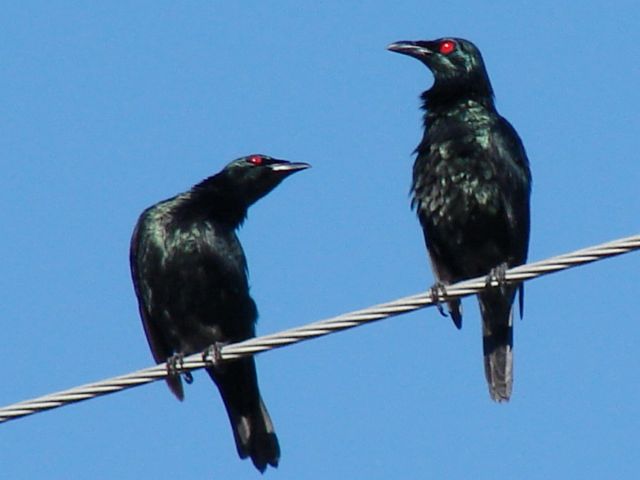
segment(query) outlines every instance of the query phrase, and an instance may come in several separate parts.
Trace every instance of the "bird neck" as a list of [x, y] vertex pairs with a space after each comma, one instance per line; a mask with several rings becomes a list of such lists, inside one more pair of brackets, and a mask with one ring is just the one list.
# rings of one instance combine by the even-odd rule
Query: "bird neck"
[[423, 102], [423, 109], [429, 112], [448, 111], [471, 104], [476, 104], [481, 106], [488, 110], [495, 110], [493, 91], [490, 83], [487, 78], [479, 78], [472, 81], [466, 79], [463, 81], [456, 81], [452, 79], [445, 81], [436, 81], [432, 87], [421, 95]]
[[200, 215], [214, 221], [227, 224], [233, 228], [237, 228], [243, 223], [246, 218], [250, 203], [244, 198], [240, 189], [230, 181], [227, 176], [219, 173], [202, 181], [194, 186], [187, 194], [188, 198], [188, 209], [196, 215]]
[[425, 126], [438, 119], [447, 119], [467, 122], [471, 121], [475, 118], [484, 118], [488, 115], [491, 116], [497, 112], [493, 103], [488, 102], [471, 98], [467, 98], [443, 103], [435, 103], [425, 101], [422, 108], [425, 112], [423, 117]]

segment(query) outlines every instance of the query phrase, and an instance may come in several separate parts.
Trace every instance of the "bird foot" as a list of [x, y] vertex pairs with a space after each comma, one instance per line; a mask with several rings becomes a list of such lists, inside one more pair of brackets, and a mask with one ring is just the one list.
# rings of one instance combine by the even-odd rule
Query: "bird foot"
[[205, 349], [202, 355], [202, 359], [206, 362], [211, 364], [214, 366], [218, 366], [222, 361], [222, 356], [221, 349], [228, 343], [220, 342], [215, 342]]
[[486, 278], [485, 284], [487, 288], [491, 287], [495, 287], [502, 288], [507, 284], [506, 279], [506, 271], [508, 270], [508, 266], [506, 262], [505, 262], [493, 268], [489, 273]]
[[444, 283], [440, 282], [436, 282], [429, 290], [429, 292], [434, 303], [439, 312], [442, 316], [447, 317], [448, 315], [445, 311], [442, 305], [442, 302], [447, 293], [446, 287]]
[[184, 371], [184, 354], [180, 353], [175, 354], [167, 359], [167, 369], [169, 376], [178, 376], [182, 374], [184, 379], [187, 384], [193, 383], [193, 377], [190, 371]]

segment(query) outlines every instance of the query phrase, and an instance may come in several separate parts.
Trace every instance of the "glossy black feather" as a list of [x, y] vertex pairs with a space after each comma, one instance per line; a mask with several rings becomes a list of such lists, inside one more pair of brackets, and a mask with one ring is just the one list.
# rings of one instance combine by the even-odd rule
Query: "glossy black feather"
[[[255, 336], [256, 306], [249, 292], [246, 258], [235, 231], [244, 220], [249, 206], [274, 188], [289, 174], [307, 168], [308, 164], [287, 162], [260, 155], [253, 155], [233, 161], [219, 173], [203, 181], [186, 192], [152, 206], [142, 213], [135, 228], [131, 243], [130, 259], [133, 282], [146, 335], [155, 360], [159, 363], [176, 354], [187, 355], [202, 351], [215, 343], [237, 342]], [[254, 359], [248, 357], [206, 369], [218, 387], [229, 416], [238, 452], [241, 458], [249, 456], [260, 471], [264, 471], [267, 465], [277, 466], [281, 450], [271, 421], [260, 395]], [[179, 375], [167, 379], [168, 386], [180, 400], [185, 396]]]
[[[530, 223], [529, 203], [531, 180], [528, 160], [522, 143], [514, 128], [496, 110], [493, 99], [493, 91], [479, 50], [469, 41], [457, 38], [430, 41], [400, 42], [391, 45], [388, 49], [420, 59], [434, 74], [434, 85], [422, 95], [424, 111], [424, 137], [416, 149], [417, 157], [413, 168], [412, 205], [417, 211], [436, 278], [445, 285], [483, 275], [502, 265], [510, 267], [524, 263], [527, 257]], [[485, 358], [485, 370], [491, 396], [496, 401], [509, 400], [512, 387], [512, 307], [517, 286], [504, 286], [478, 295], [483, 321], [483, 346]], [[448, 307], [457, 326], [461, 323], [460, 301], [451, 301]]]

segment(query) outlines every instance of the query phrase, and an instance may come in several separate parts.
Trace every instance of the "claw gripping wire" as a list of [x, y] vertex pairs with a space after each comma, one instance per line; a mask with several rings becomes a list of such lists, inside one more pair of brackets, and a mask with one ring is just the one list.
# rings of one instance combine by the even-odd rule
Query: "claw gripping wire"
[[[444, 301], [474, 294], [487, 287], [487, 277], [483, 276], [446, 286], [446, 297], [438, 299], [431, 291], [402, 298], [397, 300], [275, 333], [224, 346], [219, 351], [220, 359], [224, 361], [258, 353], [326, 335], [332, 333], [437, 304], [439, 299]], [[0, 423], [32, 414], [141, 385], [165, 378], [168, 374], [167, 364], [163, 363], [152, 367], [109, 379], [84, 385], [67, 390], [20, 402], [0, 408]], [[506, 270], [504, 280], [509, 283], [520, 282], [610, 257], [640, 249], [640, 235], [635, 235], [543, 260], [523, 265]], [[210, 364], [208, 357], [209, 352], [203, 352], [183, 357], [180, 367], [183, 372], [201, 368]], [[498, 281], [492, 279], [491, 286], [499, 286]]]

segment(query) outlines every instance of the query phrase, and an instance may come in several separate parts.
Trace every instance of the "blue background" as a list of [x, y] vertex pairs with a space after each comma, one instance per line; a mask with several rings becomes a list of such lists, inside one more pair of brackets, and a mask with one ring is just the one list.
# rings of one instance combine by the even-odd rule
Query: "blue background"
[[[253, 208], [240, 234], [250, 264], [252, 292], [261, 313], [258, 333], [265, 334], [422, 291], [433, 282], [417, 220], [408, 207], [412, 153], [422, 134], [418, 95], [431, 84], [431, 74], [419, 62], [384, 50], [391, 41], [456, 36], [470, 38], [481, 48], [496, 92], [499, 111], [515, 125], [527, 146], [534, 178], [530, 259], [539, 259], [638, 232], [640, 8], [635, 1], [560, 2], [556, 1], [244, 2], [156, 1], [128, 2], [6, 2], [2, 5], [0, 36], [0, 100], [1, 308], [3, 375], [1, 405], [135, 370], [152, 364], [129, 278], [128, 243], [137, 215], [148, 205], [184, 190], [238, 156], [256, 152], [313, 163], [313, 169], [295, 175]], [[281, 467], [265, 476], [278, 479], [355, 478], [631, 478], [638, 470], [640, 324], [636, 308], [640, 255], [632, 254], [528, 282], [525, 319], [516, 323], [514, 396], [508, 405], [491, 403], [483, 377], [479, 319], [475, 299], [466, 300], [464, 330], [460, 332], [433, 308], [258, 356], [262, 393], [276, 425], [282, 448]], [[0, 476], [10, 479], [53, 478], [260, 478], [250, 462], [238, 460], [226, 416], [215, 387], [200, 371], [180, 405], [161, 382], [0, 425]]]

